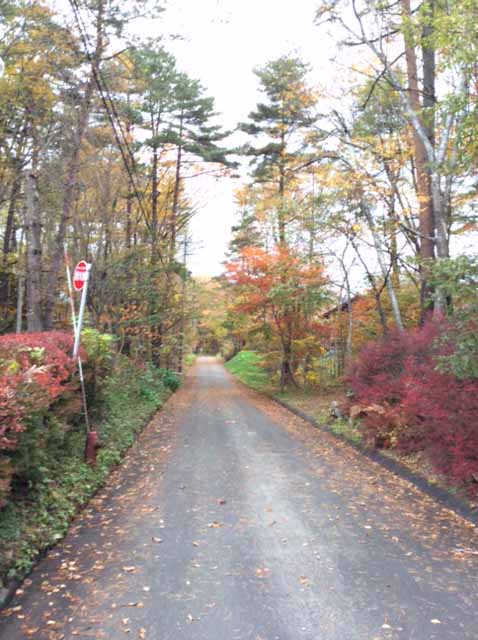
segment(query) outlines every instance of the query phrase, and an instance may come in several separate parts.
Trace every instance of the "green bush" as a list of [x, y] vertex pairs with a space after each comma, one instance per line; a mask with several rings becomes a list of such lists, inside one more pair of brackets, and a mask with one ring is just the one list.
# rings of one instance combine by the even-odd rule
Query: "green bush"
[[448, 353], [438, 358], [438, 369], [444, 373], [450, 373], [461, 380], [468, 379], [478, 379], [478, 256], [461, 256], [457, 258], [437, 261], [432, 268], [431, 284], [453, 303], [448, 310], [450, 316], [446, 331], [441, 338], [441, 344], [447, 348]]
[[180, 382], [180, 376], [176, 373], [170, 370], [166, 369], [157, 369], [158, 373], [161, 379], [164, 386], [174, 392], [179, 388]]

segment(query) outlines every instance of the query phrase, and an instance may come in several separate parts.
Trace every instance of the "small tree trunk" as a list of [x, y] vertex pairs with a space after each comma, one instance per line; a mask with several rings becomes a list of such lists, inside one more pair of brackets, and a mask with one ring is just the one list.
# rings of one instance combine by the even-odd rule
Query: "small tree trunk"
[[393, 284], [386, 266], [380, 237], [377, 232], [371, 211], [366, 203], [362, 203], [362, 209], [368, 222], [372, 235], [377, 257], [390, 301], [394, 320], [396, 325], [400, 331], [404, 330], [400, 309]]
[[17, 275], [18, 275], [17, 288], [16, 323], [16, 333], [19, 334], [22, 332], [23, 324], [23, 311], [25, 287], [25, 267], [23, 253], [24, 229], [22, 231], [18, 251], [18, 268]]
[[281, 390], [284, 390], [288, 386], [293, 386], [297, 388], [299, 386], [295, 378], [292, 365], [292, 347], [290, 333], [286, 337], [285, 335], [282, 341], [282, 350], [283, 352], [282, 357], [280, 381]]
[[368, 280], [372, 289], [377, 312], [380, 322], [383, 334], [385, 336], [388, 330], [386, 316], [381, 301], [381, 291], [377, 288], [376, 280], [362, 256], [355, 241], [352, 237], [349, 237], [349, 241], [365, 271]]
[[22, 272], [18, 278], [18, 292], [17, 296], [16, 319], [16, 334], [22, 333], [23, 317], [24, 292], [25, 290], [25, 278]]
[[348, 317], [347, 332], [345, 354], [345, 359], [346, 363], [350, 361], [352, 357], [353, 335], [353, 313], [351, 292], [350, 281], [348, 274], [344, 268], [345, 276], [346, 291], [347, 301], [347, 313]]

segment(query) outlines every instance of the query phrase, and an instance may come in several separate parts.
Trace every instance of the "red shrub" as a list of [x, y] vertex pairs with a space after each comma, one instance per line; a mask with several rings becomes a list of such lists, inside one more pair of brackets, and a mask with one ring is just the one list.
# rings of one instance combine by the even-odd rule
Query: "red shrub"
[[478, 488], [478, 408], [478, 380], [460, 380], [450, 375], [438, 372], [433, 367], [423, 366], [415, 368], [403, 400], [403, 412], [409, 424], [414, 426], [416, 437], [413, 448], [424, 450], [437, 470], [445, 474], [456, 484], [464, 484], [473, 481], [469, 488], [473, 494]]
[[32, 412], [47, 408], [64, 393], [77, 386], [72, 380], [75, 367], [71, 354], [73, 346], [73, 338], [70, 334], [58, 332], [9, 335], [0, 336], [0, 449], [14, 449], [17, 439], [17, 434], [25, 429], [25, 420]]
[[351, 415], [361, 415], [363, 432], [367, 441], [378, 447], [396, 447], [406, 451], [425, 451], [436, 469], [445, 474], [456, 484], [469, 483], [470, 490], [474, 492], [478, 478], [478, 380], [459, 380], [452, 375], [437, 370], [437, 356], [448, 354], [453, 345], [437, 340], [448, 326], [445, 321], [429, 323], [423, 327], [411, 330], [404, 333], [392, 332], [386, 337], [365, 346], [348, 372], [348, 382], [353, 392]]
[[435, 341], [439, 334], [438, 323], [429, 323], [425, 327], [403, 332], [394, 329], [386, 336], [376, 341], [367, 344], [361, 351], [347, 373], [347, 381], [353, 392], [352, 413], [363, 415], [362, 427], [367, 441], [377, 446], [388, 447], [397, 445], [399, 441], [402, 446], [408, 434], [403, 413], [403, 402], [410, 380], [410, 372], [416, 366], [424, 362], [430, 363]]

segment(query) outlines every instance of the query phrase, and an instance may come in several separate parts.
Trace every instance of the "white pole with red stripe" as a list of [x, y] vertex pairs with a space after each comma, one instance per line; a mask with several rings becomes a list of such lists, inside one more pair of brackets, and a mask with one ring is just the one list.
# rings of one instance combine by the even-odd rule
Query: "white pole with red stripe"
[[[75, 340], [73, 352], [73, 357], [77, 361], [80, 380], [81, 389], [85, 420], [87, 432], [87, 438], [86, 451], [88, 452], [90, 438], [93, 434], [90, 430], [86, 393], [83, 372], [82, 361], [78, 353], [80, 342], [84, 311], [86, 300], [87, 288], [91, 266], [82, 260], [76, 267], [74, 272], [73, 279], [70, 270], [70, 266], [68, 252], [65, 244], [64, 252], [67, 282], [70, 300], [72, 322]], [[82, 291], [80, 314], [77, 322], [73, 290]], [[94, 441], [96, 442], [96, 433], [94, 433]], [[89, 457], [87, 453], [87, 462]]]
[[73, 358], [77, 358], [81, 337], [81, 332], [86, 304], [89, 278], [91, 268], [91, 264], [89, 264], [84, 261], [80, 261], [76, 266], [73, 276], [73, 286], [75, 290], [82, 292], [80, 306], [77, 323], [74, 347], [73, 352]]

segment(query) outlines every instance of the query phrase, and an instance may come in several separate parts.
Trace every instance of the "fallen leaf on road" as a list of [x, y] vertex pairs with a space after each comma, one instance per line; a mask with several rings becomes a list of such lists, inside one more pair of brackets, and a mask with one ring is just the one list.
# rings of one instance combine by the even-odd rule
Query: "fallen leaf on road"
[[136, 567], [134, 566], [125, 566], [121, 569], [126, 572], [134, 572], [136, 569]]
[[36, 628], [30, 628], [25, 631], [26, 635], [29, 636], [35, 636], [39, 630], [39, 627], [34, 627]]

